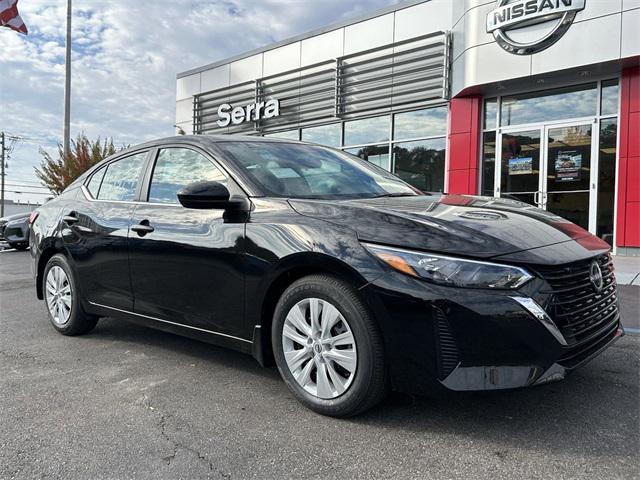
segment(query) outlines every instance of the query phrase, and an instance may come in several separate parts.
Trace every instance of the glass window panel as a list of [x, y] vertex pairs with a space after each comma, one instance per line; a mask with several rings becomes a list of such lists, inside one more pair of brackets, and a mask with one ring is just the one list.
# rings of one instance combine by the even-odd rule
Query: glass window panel
[[601, 115], [618, 114], [618, 101], [619, 89], [617, 80], [611, 80], [602, 82], [601, 105]]
[[390, 165], [389, 144], [384, 145], [370, 146], [344, 150], [350, 153], [370, 162], [388, 171], [390, 170]]
[[502, 97], [501, 106], [501, 116], [500, 121], [502, 126], [535, 123], [539, 122], [596, 115], [597, 111], [597, 90], [595, 84], [576, 86], [547, 92], [538, 92], [519, 95]]
[[336, 123], [332, 124], [302, 129], [302, 140], [328, 146], [339, 147], [340, 145], [340, 123]]
[[518, 192], [535, 192], [539, 190], [540, 150], [540, 130], [533, 130], [502, 135], [501, 164], [501, 196]]
[[482, 158], [482, 177], [481, 181], [482, 189], [482, 195], [490, 196], [494, 196], [495, 171], [496, 139], [496, 132], [485, 132], [483, 135]]
[[548, 158], [546, 183], [548, 192], [553, 192], [583, 190], [589, 190], [590, 181], [592, 125], [577, 125], [575, 126], [553, 128], [548, 130]]
[[405, 139], [413, 139], [423, 137], [442, 135], [446, 135], [447, 127], [447, 106], [433, 108], [396, 114], [394, 120], [394, 140]]
[[596, 232], [597, 236], [613, 245], [614, 200], [616, 165], [616, 161], [617, 119], [607, 119], [600, 122], [599, 153], [598, 178], [598, 190], [597, 211]]
[[547, 196], [546, 206], [547, 210], [572, 222], [580, 226], [586, 230], [589, 228], [589, 192], [550, 192]]
[[97, 198], [100, 186], [103, 178], [106, 171], [106, 167], [103, 167], [93, 174], [88, 184], [87, 183], [87, 188], [93, 198]]
[[294, 130], [285, 131], [281, 132], [270, 133], [263, 135], [266, 137], [279, 138], [295, 140], [299, 140], [299, 133], [298, 128]]
[[116, 161], [108, 165], [107, 170], [104, 177], [97, 197], [102, 200], [125, 201], [130, 201], [134, 199], [137, 186], [143, 165], [148, 152], [143, 152]]
[[386, 115], [381, 117], [366, 118], [366, 119], [345, 122], [344, 143], [345, 146], [368, 144], [389, 141], [390, 121], [390, 117]]
[[484, 120], [483, 124], [485, 129], [495, 129], [497, 125], [497, 101], [496, 97], [491, 99], [486, 99], [484, 103]]
[[177, 191], [189, 184], [199, 181], [214, 181], [226, 183], [226, 179], [223, 173], [209, 160], [199, 153], [189, 149], [181, 148], [169, 148], [160, 150], [154, 169], [149, 190], [149, 202], [158, 203], [178, 203]]
[[393, 151], [394, 156], [395, 174], [408, 183], [423, 191], [436, 192], [442, 192], [444, 188], [444, 178], [445, 162], [446, 142], [445, 138], [421, 141], [400, 143], [394, 144]]

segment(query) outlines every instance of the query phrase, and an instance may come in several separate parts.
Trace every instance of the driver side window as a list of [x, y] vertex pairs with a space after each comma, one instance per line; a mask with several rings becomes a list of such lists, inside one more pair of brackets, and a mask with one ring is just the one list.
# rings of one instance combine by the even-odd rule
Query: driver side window
[[178, 204], [177, 194], [178, 190], [191, 183], [199, 181], [216, 181], [226, 185], [227, 180], [223, 173], [209, 160], [198, 152], [185, 148], [166, 148], [159, 151], [153, 172], [149, 189], [148, 202], [174, 204]]

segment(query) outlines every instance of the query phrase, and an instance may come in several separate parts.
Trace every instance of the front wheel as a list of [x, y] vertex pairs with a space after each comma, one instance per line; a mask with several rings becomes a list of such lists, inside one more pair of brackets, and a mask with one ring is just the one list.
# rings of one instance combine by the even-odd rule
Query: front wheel
[[81, 305], [78, 288], [70, 266], [64, 255], [58, 254], [50, 258], [45, 268], [43, 279], [44, 297], [49, 319], [54, 328], [63, 335], [80, 335], [90, 332], [97, 325], [98, 317], [85, 313]]
[[327, 275], [312, 275], [296, 281], [284, 292], [277, 305], [272, 326], [272, 344], [277, 366], [284, 381], [298, 399], [309, 408], [321, 414], [339, 417], [353, 416], [370, 408], [382, 400], [387, 390], [387, 380], [382, 339], [376, 323], [357, 291], [349, 284], [335, 277]]
[[28, 248], [28, 244], [20, 243], [9, 243], [10, 248], [12, 248], [18, 251], [23, 251], [27, 249]]

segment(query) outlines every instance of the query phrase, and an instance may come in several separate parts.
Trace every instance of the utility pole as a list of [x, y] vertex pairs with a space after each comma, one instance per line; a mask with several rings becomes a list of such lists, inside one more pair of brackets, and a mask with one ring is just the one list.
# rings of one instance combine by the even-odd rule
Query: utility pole
[[64, 100], [64, 116], [63, 139], [63, 150], [65, 158], [67, 157], [70, 151], [70, 113], [71, 67], [71, 32], [72, 2], [71, 0], [67, 0], [67, 20], [66, 43], [65, 79]]
[[0, 132], [0, 158], [1, 162], [0, 173], [1, 180], [0, 181], [0, 217], [4, 217], [5, 199], [5, 163], [6, 159], [5, 150], [5, 136], [4, 132]]

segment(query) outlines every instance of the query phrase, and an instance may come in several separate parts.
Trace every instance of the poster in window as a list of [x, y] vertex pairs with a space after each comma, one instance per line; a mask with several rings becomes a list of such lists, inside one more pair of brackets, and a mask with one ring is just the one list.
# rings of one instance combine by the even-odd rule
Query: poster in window
[[510, 158], [508, 161], [509, 175], [533, 174], [533, 157], [519, 157], [517, 158]]
[[562, 150], [557, 153], [555, 164], [556, 178], [556, 182], [574, 182], [580, 180], [580, 173], [582, 161], [582, 154], [577, 151], [562, 151]]

